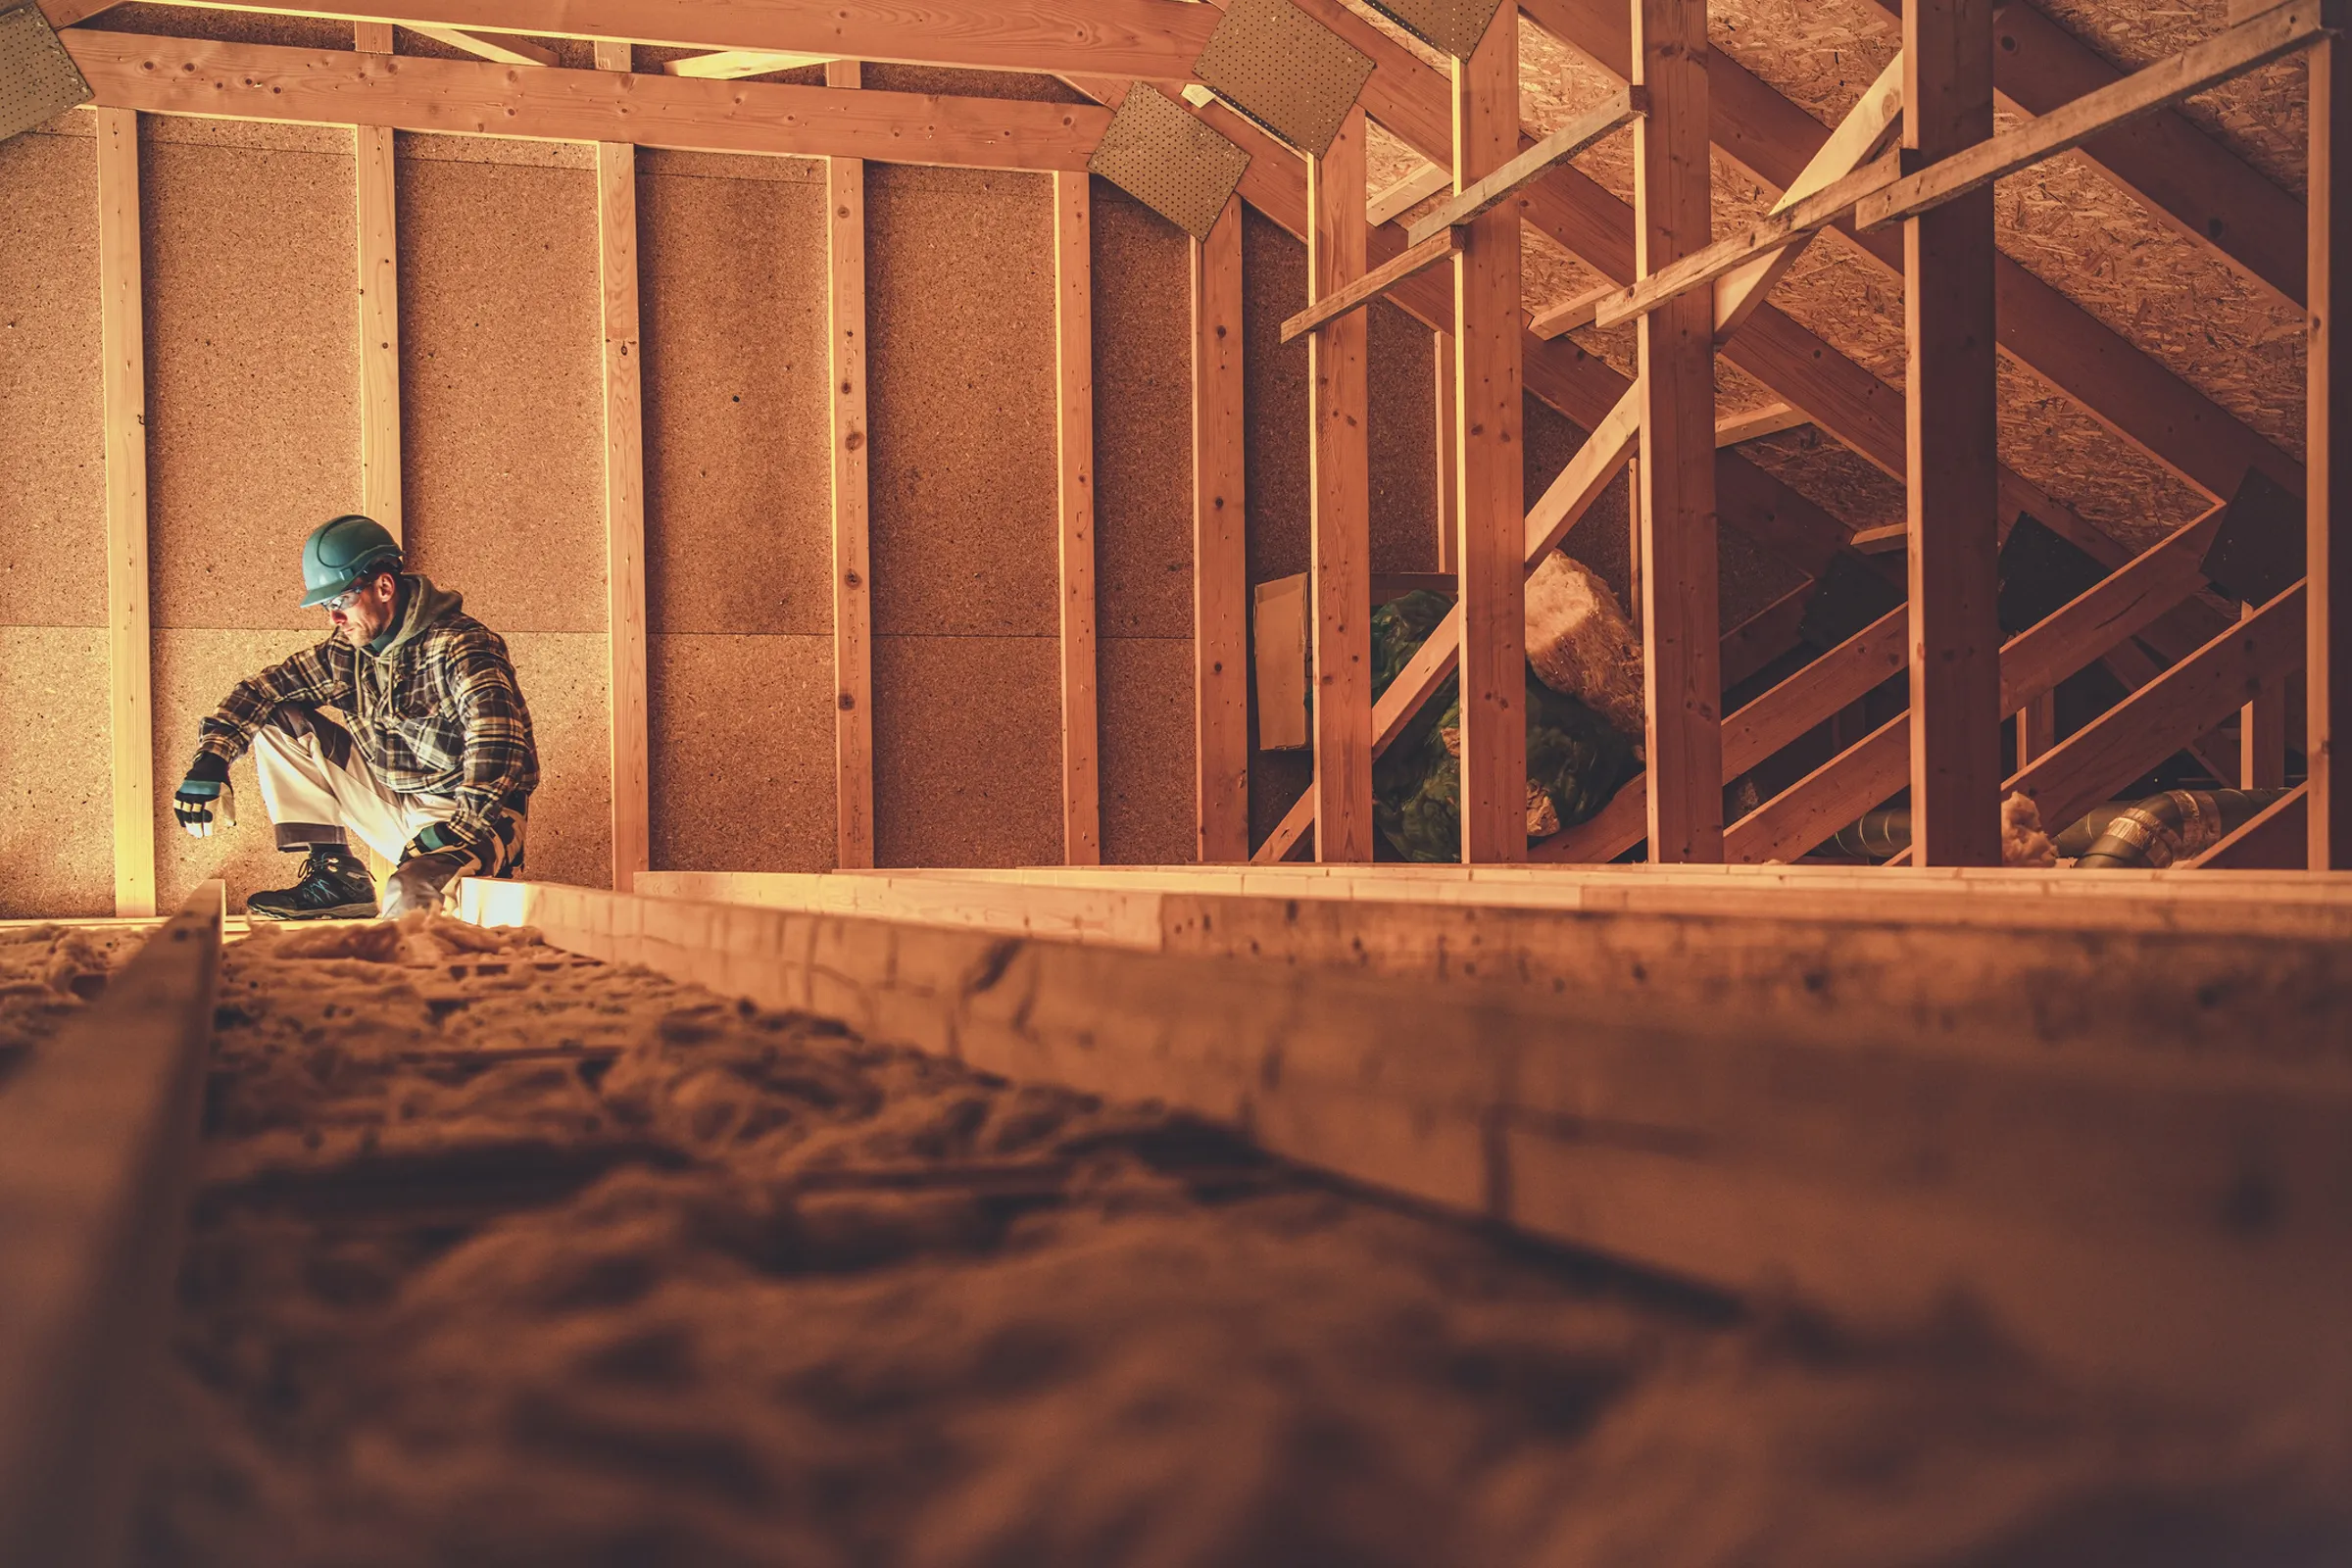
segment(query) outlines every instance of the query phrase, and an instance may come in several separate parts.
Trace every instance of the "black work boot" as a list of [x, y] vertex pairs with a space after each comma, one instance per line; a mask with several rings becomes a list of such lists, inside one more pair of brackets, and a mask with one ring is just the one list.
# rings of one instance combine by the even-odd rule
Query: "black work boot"
[[347, 918], [373, 919], [377, 914], [377, 898], [372, 880], [365, 864], [343, 845], [315, 845], [309, 851], [302, 879], [289, 889], [255, 894], [247, 899], [247, 912], [254, 919], [290, 920]]

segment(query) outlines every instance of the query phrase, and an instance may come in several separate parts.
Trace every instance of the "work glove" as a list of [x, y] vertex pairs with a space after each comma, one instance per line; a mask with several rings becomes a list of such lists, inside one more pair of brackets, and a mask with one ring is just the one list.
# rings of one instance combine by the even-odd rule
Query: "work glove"
[[379, 912], [383, 918], [394, 918], [416, 909], [438, 911], [445, 902], [445, 890], [454, 879], [476, 866], [478, 858], [442, 823], [427, 823], [411, 842], [399, 865], [388, 878], [382, 894]]
[[211, 837], [218, 829], [231, 827], [236, 823], [233, 792], [228, 782], [228, 762], [213, 753], [203, 752], [198, 755], [174, 796], [173, 808], [176, 819], [192, 838]]

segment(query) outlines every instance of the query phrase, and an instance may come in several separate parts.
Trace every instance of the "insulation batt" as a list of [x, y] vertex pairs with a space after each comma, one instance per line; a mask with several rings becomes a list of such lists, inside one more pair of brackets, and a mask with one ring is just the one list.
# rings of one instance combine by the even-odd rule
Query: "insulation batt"
[[1545, 558], [1525, 584], [1526, 655], [1539, 677], [1553, 690], [1576, 698], [1599, 713], [1621, 733], [1641, 742], [1646, 732], [1642, 640], [1606, 584], [1592, 569], [1557, 550]]
[[2001, 810], [2002, 865], [2010, 867], [2056, 867], [2058, 860], [2055, 845], [2043, 830], [2036, 802], [2021, 793], [2012, 792], [2003, 801]]
[[139, 1561], [172, 1568], [520, 1564], [976, 1568], [1477, 1568], [1510, 1564], [1774, 1568], [2058, 1568], [2344, 1562], [2352, 1546], [2341, 1435], [2249, 1427], [2082, 1386], [2025, 1359], [1963, 1303], [1904, 1332], [1858, 1340], [1774, 1302], [1734, 1303], [1332, 1189], [1152, 1106], [1110, 1104], [861, 1040], [823, 1018], [760, 1010], [645, 971], [574, 961], [529, 937], [419, 920], [254, 935], [226, 956], [202, 1179], [183, 1275], [171, 1399], [137, 1517]]

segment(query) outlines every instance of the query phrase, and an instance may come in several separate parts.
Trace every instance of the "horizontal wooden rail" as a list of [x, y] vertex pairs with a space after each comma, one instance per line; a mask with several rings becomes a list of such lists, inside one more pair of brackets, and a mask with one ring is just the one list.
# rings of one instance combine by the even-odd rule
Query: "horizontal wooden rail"
[[485, 63], [74, 30], [62, 36], [103, 106], [151, 113], [343, 125], [376, 125], [417, 132], [605, 143], [776, 156], [838, 156], [906, 164], [1082, 172], [1111, 117], [1099, 107], [567, 70], [517, 70]]
[[[1756, 1017], [1698, 988], [1492, 984], [1457, 988], [1315, 964], [1141, 952], [888, 920], [676, 901], [543, 885], [471, 883], [465, 897], [472, 918], [533, 925], [560, 947], [843, 1022], [871, 1041], [951, 1055], [983, 1070], [1120, 1100], [1151, 1100], [1232, 1126], [1272, 1152], [1523, 1231], [1732, 1291], [1773, 1290], [1852, 1326], [1909, 1326], [1934, 1319], [1961, 1292], [2025, 1351], [2082, 1377], [2331, 1416], [2352, 1395], [2352, 1339], [2329, 1331], [2352, 1310], [2352, 1190], [2336, 1179], [2352, 1120], [2334, 1014], [2323, 1011], [2297, 1042], [2313, 1064], [2266, 1069], [2215, 1053], [2137, 1054], [2110, 1024], [2070, 1007], [2037, 1030], [1844, 1029], [1819, 998]], [[2268, 1196], [2259, 1224], [2225, 1224], [2250, 1186]], [[2017, 963], [2032, 968], [2033, 943], [1996, 936]], [[1907, 961], [1936, 969], [1933, 946]], [[1777, 940], [1767, 920], [1746, 941]]]
[[1376, 228], [1398, 218], [1413, 207], [1451, 187], [1451, 172], [1438, 165], [1425, 163], [1414, 172], [1368, 198], [1366, 220], [1369, 226]]
[[2334, 0], [2297, 0], [2100, 88], [1908, 176], [1857, 205], [1856, 227], [1866, 230], [1907, 219], [2070, 150], [2117, 126], [2175, 106], [2182, 100], [2314, 43], [2342, 24]]
[[1890, 153], [1793, 203], [1775, 210], [1743, 233], [1715, 242], [1597, 303], [1593, 324], [1605, 328], [1638, 318], [1671, 300], [1711, 284], [1812, 235], [1851, 214], [1859, 202], [1886, 189], [1901, 177], [1899, 154]]
[[1418, 245], [1444, 230], [1467, 224], [1506, 201], [1559, 164], [1574, 157], [1646, 112], [1646, 91], [1641, 85], [1627, 84], [1597, 108], [1561, 128], [1546, 135], [1408, 226], [1407, 244]]
[[[166, 0], [192, 9], [243, 11], [594, 40], [803, 54], [874, 62], [1043, 73], [1087, 72], [1176, 81], [1187, 80], [1219, 17], [1213, 9], [1183, 10], [1162, 0], [924, 0], [912, 5], [887, 0], [835, 0], [817, 7], [795, 0]], [[85, 16], [105, 8], [88, 0], [42, 0], [47, 13]]]
[[1282, 322], [1280, 340], [1287, 344], [1327, 323], [1372, 303], [1402, 282], [1460, 254], [1463, 245], [1456, 231], [1447, 228], [1420, 242]]
[[118, 1561], [124, 1555], [139, 1445], [161, 1358], [194, 1157], [225, 909], [222, 883], [203, 883], [176, 916], [162, 925], [93, 1003], [0, 1084], [0, 1562], [33, 1568]]
[[1598, 286], [1560, 304], [1536, 313], [1529, 320], [1529, 330], [1537, 337], [1549, 340], [1593, 323], [1599, 304], [1621, 292], [1615, 284]]

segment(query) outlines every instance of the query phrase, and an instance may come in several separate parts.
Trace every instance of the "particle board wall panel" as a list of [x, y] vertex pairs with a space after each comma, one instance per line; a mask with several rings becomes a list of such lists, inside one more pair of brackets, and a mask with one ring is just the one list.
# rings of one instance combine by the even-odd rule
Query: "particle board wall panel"
[[1194, 755], [1192, 649], [1186, 638], [1124, 637], [1102, 639], [1099, 646], [1101, 710], [1099, 737], [1102, 781], [1100, 802], [1102, 860], [1108, 864], [1166, 865], [1194, 863], [1199, 858], [1193, 818]]
[[1375, 572], [1424, 572], [1438, 570], [1435, 400], [1433, 396], [1433, 333], [1398, 308], [1384, 301], [1372, 304], [1364, 314], [1368, 324], [1369, 405], [1370, 551]]
[[0, 626], [99, 626], [105, 621], [104, 521], [105, 486], [101, 397], [96, 168], [87, 113], [67, 117], [75, 134], [27, 133], [0, 144]]
[[466, 596], [466, 611], [506, 638], [535, 720], [543, 779], [531, 812], [529, 862], [536, 876], [609, 885], [611, 844], [602, 347], [596, 181], [592, 168], [430, 156], [440, 138], [403, 138], [398, 148], [406, 537], [416, 568]]
[[866, 172], [870, 565], [873, 581], [873, 683], [877, 864], [1055, 863], [1062, 859], [1055, 457], [1051, 180], [1044, 176], [871, 165]]
[[639, 207], [649, 625], [655, 634], [827, 634], [831, 624], [824, 339], [825, 302], [821, 166], [809, 161], [702, 158], [681, 173], [677, 159], [640, 152]]
[[653, 862], [662, 869], [818, 871], [833, 869], [835, 850], [835, 799], [830, 635], [820, 634], [654, 634], [649, 641], [649, 686], [655, 717], [652, 785]]
[[188, 837], [172, 817], [172, 799], [195, 751], [199, 725], [239, 679], [320, 640], [323, 630], [182, 627], [158, 624], [154, 632], [151, 683], [156, 723], [154, 757], [155, 843], [158, 908], [176, 908], [201, 881], [218, 876], [227, 881], [231, 912], [239, 911], [248, 893], [292, 885], [301, 858], [277, 852], [249, 753], [231, 765], [230, 783], [235, 795], [239, 826], [202, 841]]
[[877, 634], [874, 640], [876, 863], [883, 866], [991, 866], [1060, 863], [1062, 858], [1057, 645], [1054, 636], [1005, 637]]
[[102, 627], [0, 625], [0, 708], [13, 740], [0, 746], [0, 918], [109, 916], [116, 912], [111, 804], [106, 634]]
[[[333, 155], [145, 139], [141, 159], [153, 618], [158, 627], [260, 630], [318, 626], [322, 617], [300, 609], [299, 546], [313, 526], [360, 504], [359, 368], [353, 274], [357, 245], [354, 161], [347, 133]], [[158, 730], [159, 753], [177, 758], [194, 740], [167, 727]]]

